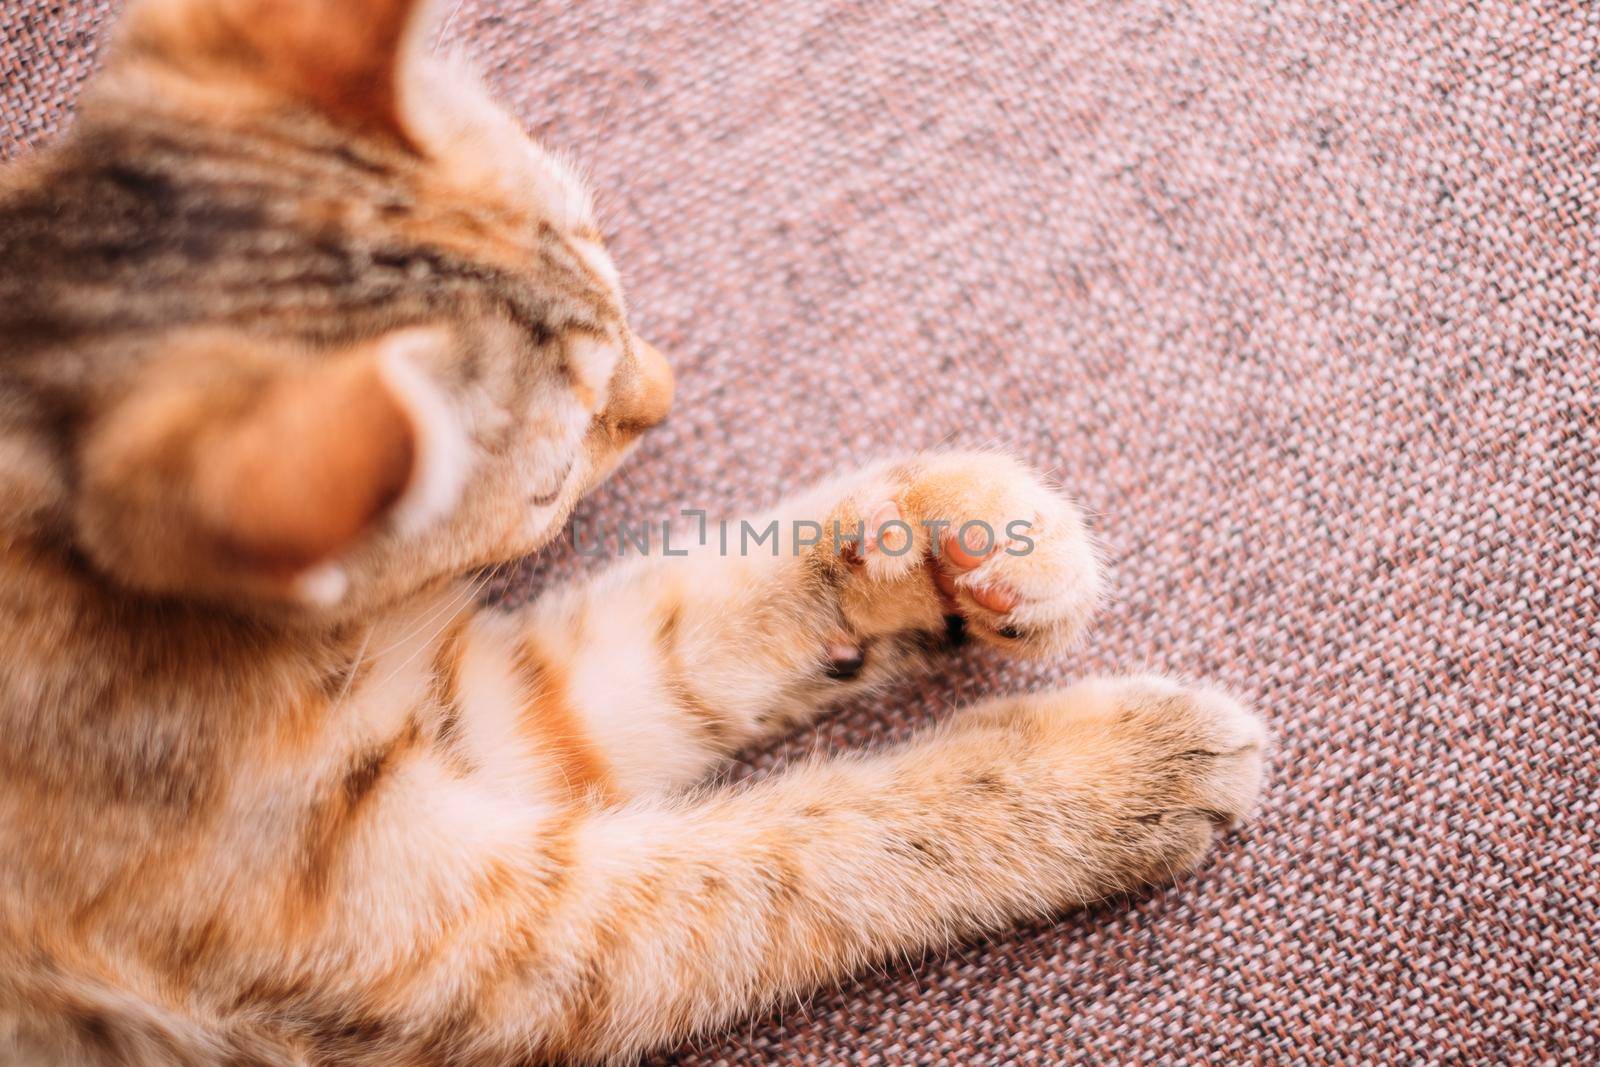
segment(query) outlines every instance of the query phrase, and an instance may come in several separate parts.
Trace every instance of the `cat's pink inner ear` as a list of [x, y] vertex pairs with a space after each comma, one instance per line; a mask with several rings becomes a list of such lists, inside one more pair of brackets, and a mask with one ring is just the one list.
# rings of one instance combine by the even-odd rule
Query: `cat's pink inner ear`
[[274, 381], [247, 417], [209, 433], [196, 460], [194, 493], [201, 520], [217, 539], [219, 553], [241, 567], [261, 575], [291, 576], [342, 553], [396, 506], [414, 480], [419, 462], [419, 428], [386, 378], [380, 361], [365, 354], [337, 359], [326, 365]]
[[432, 0], [142, 0], [131, 9], [124, 26], [123, 48], [220, 84], [233, 79], [271, 89], [320, 111], [341, 123], [413, 144], [401, 108], [401, 85], [408, 57], [420, 47], [431, 23]]

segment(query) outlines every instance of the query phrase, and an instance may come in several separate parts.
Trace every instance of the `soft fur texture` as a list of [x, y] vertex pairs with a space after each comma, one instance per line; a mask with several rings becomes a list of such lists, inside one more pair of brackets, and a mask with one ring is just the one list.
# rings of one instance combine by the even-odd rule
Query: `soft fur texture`
[[[6, 174], [0, 196], [0, 518], [5, 532], [0, 618], [9, 652], [0, 670], [0, 1054], [17, 1063], [474, 1064], [621, 1060], [875, 962], [1135, 888], [1188, 867], [1255, 802], [1265, 741], [1261, 724], [1227, 696], [1151, 678], [1112, 679], [974, 706], [904, 748], [817, 760], [740, 789], [699, 787], [728, 753], [931, 661], [964, 634], [1025, 656], [1057, 653], [1083, 628], [1099, 593], [1095, 557], [1073, 505], [1003, 453], [920, 454], [865, 467], [781, 505], [778, 550], [641, 559], [512, 612], [478, 604], [485, 569], [538, 549], [671, 403], [671, 373], [633, 333], [585, 192], [569, 169], [534, 146], [462, 76], [423, 54], [427, 12], [409, 0], [150, 0], [136, 6], [71, 135]], [[948, 536], [967, 521], [1026, 523], [1031, 551], [972, 554]], [[794, 520], [870, 531], [862, 546], [796, 545]]]

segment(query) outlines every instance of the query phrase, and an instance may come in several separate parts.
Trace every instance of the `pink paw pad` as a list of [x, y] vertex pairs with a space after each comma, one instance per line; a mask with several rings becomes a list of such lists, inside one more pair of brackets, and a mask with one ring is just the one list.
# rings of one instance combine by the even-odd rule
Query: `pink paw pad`
[[[982, 556], [970, 551], [957, 533], [945, 532], [941, 547], [941, 558], [949, 567], [959, 571], [969, 571], [979, 566], [1002, 548], [993, 544]], [[1015, 609], [1021, 598], [1008, 586], [970, 586], [967, 591], [975, 602], [986, 609], [1003, 614]], [[935, 573], [940, 589], [954, 600], [958, 591], [954, 578], [947, 568], [937, 568]]]

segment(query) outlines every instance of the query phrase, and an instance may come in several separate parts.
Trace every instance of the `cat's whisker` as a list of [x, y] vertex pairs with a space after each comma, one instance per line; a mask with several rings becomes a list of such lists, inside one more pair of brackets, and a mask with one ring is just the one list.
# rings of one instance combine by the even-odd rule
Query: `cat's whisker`
[[362, 639], [347, 671], [340, 689], [332, 702], [332, 706], [336, 708], [341, 707], [352, 690], [355, 680], [359, 673], [361, 666], [365, 663], [374, 628], [370, 624], [364, 628]]
[[457, 17], [465, 5], [466, 0], [457, 0], [447, 15], [442, 21], [436, 35], [436, 49], [445, 46], [449, 39], [449, 34]]
[[402, 637], [393, 643], [374, 659], [381, 660], [394, 651], [419, 637], [442, 615], [448, 616], [435, 627], [427, 640], [418, 643], [416, 648], [377, 683], [380, 688], [403, 672], [420, 656], [430, 649], [441, 635], [451, 628], [464, 612], [476, 602], [478, 595], [486, 585], [486, 578], [481, 575], [471, 581], [461, 585], [450, 598], [429, 614], [427, 618], [413, 627]]

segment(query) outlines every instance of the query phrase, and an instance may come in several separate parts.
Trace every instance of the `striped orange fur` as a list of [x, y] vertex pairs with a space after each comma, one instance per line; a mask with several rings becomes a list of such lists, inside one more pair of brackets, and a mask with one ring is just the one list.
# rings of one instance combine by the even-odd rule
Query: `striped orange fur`
[[[480, 603], [476, 575], [548, 543], [578, 501], [669, 410], [673, 377], [661, 355], [633, 334], [585, 189], [458, 73], [425, 52], [428, 6], [415, 0], [137, 0], [70, 133], [0, 175], [0, 912], [0, 1064], [481, 1065], [623, 1061], [888, 959], [1127, 890], [1188, 867], [1255, 801], [1265, 738], [1259, 721], [1224, 694], [1152, 678], [1110, 679], [976, 706], [898, 749], [801, 763], [743, 788], [708, 785], [728, 753], [921, 668], [963, 636], [1015, 655], [1053, 655], [1081, 633], [1099, 597], [1098, 565], [1076, 508], [1037, 474], [1000, 452], [925, 453], [867, 466], [778, 504], [771, 518], [832, 524], [898, 515], [915, 533], [903, 556], [874, 541], [844, 553], [784, 536], [779, 554], [641, 559], [513, 610]], [[1035, 550], [1024, 555], [947, 552], [937, 524], [1037, 522]]]

